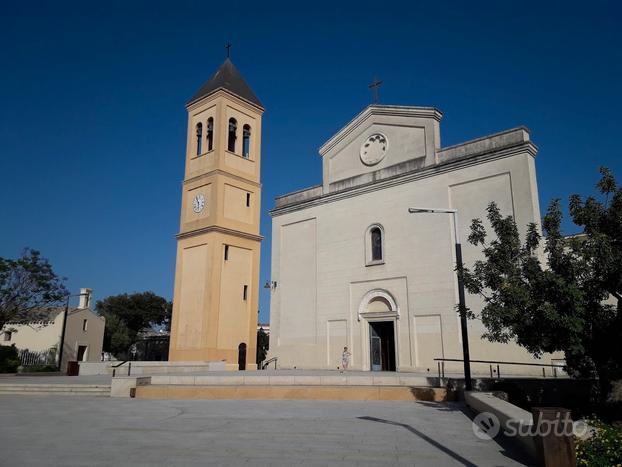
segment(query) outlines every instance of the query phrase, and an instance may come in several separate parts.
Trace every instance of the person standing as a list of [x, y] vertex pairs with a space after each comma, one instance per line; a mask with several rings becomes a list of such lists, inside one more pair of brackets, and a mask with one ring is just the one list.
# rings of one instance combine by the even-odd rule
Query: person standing
[[345, 346], [342, 353], [342, 359], [341, 364], [342, 362], [342, 368], [341, 373], [348, 369], [350, 361], [351, 354], [348, 350], [348, 346]]

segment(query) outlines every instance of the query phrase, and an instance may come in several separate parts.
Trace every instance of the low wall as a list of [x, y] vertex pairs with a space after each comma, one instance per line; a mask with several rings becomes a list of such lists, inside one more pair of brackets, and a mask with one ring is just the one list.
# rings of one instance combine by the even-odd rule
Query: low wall
[[385, 386], [321, 386], [317, 385], [299, 386], [273, 385], [249, 386], [202, 386], [180, 385], [137, 385], [135, 395], [138, 399], [198, 399], [263, 400], [356, 400], [369, 401], [373, 400], [392, 401], [434, 401], [438, 402], [447, 400], [447, 391], [443, 388], [420, 388]]
[[[479, 414], [484, 413], [488, 413], [494, 415], [499, 424], [499, 433], [503, 433], [507, 431], [518, 431], [518, 433], [529, 433], [532, 431], [533, 419], [532, 414], [523, 409], [496, 397], [493, 393], [465, 391], [465, 400], [466, 404]], [[514, 442], [520, 446], [532, 459], [536, 459], [536, 447], [533, 436], [528, 435], [517, 435], [507, 438]]]
[[126, 377], [116, 377], [112, 379], [110, 395], [112, 397], [125, 397], [127, 398], [132, 397], [132, 389], [135, 389], [140, 386], [148, 386], [151, 382], [151, 377], [146, 376], [140, 377], [124, 376]]
[[111, 364], [117, 362], [79, 362], [79, 375], [111, 375], [112, 373]]
[[209, 371], [223, 371], [226, 369], [226, 365], [224, 361], [210, 362], [185, 362], [132, 362], [131, 371], [131, 375], [149, 375], [160, 374], [183, 373], [191, 373]]
[[[207, 362], [191, 362], [145, 361], [131, 361], [131, 375], [173, 374], [184, 373], [196, 373], [210, 371], [223, 371], [227, 369], [225, 361]], [[122, 362], [116, 361], [109, 361], [105, 362], [79, 362], [80, 369], [79, 375], [112, 375], [113, 371], [113, 365], [117, 365]], [[117, 369], [116, 373], [120, 376], [126, 376], [128, 372], [130, 361]]]

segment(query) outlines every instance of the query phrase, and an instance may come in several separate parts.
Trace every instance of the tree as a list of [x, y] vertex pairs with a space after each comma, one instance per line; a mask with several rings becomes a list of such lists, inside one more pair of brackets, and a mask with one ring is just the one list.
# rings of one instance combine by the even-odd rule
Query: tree
[[597, 186], [599, 198], [591, 196], [584, 200], [578, 194], [570, 197], [569, 210], [572, 221], [584, 231], [579, 235], [564, 237], [561, 231], [562, 214], [559, 199], [552, 201], [543, 220], [543, 230], [546, 235], [543, 252], [541, 248], [541, 236], [535, 223], [528, 225], [526, 237], [522, 243], [516, 224], [511, 216], [503, 217], [495, 203], [489, 205], [486, 213], [496, 237], [489, 241], [481, 220], [473, 219], [469, 243], [483, 246], [484, 259], [477, 261], [471, 269], [464, 268], [462, 272], [466, 287], [471, 293], [482, 295], [484, 302], [481, 318], [486, 330], [484, 337], [496, 342], [507, 342], [513, 339], [537, 358], [546, 352], [563, 351], [565, 355], [567, 370], [571, 375], [598, 379], [600, 397], [603, 402], [610, 390], [612, 380], [622, 377], [622, 188], [618, 187], [609, 169], [600, 168], [602, 177]]
[[21, 364], [18, 351], [14, 343], [10, 346], [0, 346], [0, 373], [15, 373]]
[[261, 327], [257, 332], [257, 350], [256, 363], [259, 364], [265, 360], [267, 353], [269, 349], [269, 337], [265, 331]]
[[159, 326], [166, 326], [170, 321], [172, 309], [172, 303], [152, 292], [148, 292], [111, 296], [97, 302], [95, 308], [97, 313], [106, 318], [106, 323], [104, 339], [104, 350], [110, 352], [118, 358], [126, 360], [129, 356], [130, 347], [136, 342], [138, 333], [143, 329]]
[[39, 251], [26, 248], [18, 259], [10, 259], [0, 258], [0, 329], [7, 323], [35, 317], [40, 314], [43, 319], [46, 313], [45, 309], [58, 304], [68, 296], [68, 292], [63, 284], [64, 278], [58, 277], [54, 272], [48, 260], [42, 257]]

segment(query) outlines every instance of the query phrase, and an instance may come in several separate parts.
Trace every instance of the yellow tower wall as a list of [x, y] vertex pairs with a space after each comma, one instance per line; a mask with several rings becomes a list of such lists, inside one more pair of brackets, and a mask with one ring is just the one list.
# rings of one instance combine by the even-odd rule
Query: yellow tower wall
[[[246, 369], [255, 369], [256, 349], [256, 329], [258, 313], [260, 245], [262, 238], [259, 234], [261, 191], [260, 179], [261, 123], [262, 109], [224, 90], [218, 91], [188, 106], [188, 121], [186, 167], [182, 191], [180, 227], [178, 239], [169, 361], [211, 361], [226, 360], [228, 369], [238, 369], [238, 345], [246, 343]], [[209, 117], [214, 119], [213, 149], [208, 151], [206, 141], [202, 143], [202, 153], [197, 155], [196, 125], [202, 122], [204, 138]], [[237, 119], [238, 135], [235, 152], [227, 151], [228, 123], [230, 118]], [[242, 156], [242, 130], [245, 124], [251, 127], [250, 154], [248, 158]], [[194, 211], [193, 200], [199, 194], [204, 195], [205, 207], [198, 213]]]

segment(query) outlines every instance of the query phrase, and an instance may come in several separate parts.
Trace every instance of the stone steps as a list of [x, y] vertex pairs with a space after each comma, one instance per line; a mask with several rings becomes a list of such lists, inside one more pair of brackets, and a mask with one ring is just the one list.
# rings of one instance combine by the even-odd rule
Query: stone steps
[[374, 386], [354, 385], [331, 386], [327, 385], [224, 385], [156, 384], [136, 386], [135, 397], [141, 399], [197, 399], [260, 400], [359, 400], [398, 401], [443, 401], [454, 400], [454, 394], [445, 388], [378, 385]]
[[0, 395], [7, 394], [16, 395], [54, 395], [87, 396], [110, 397], [110, 385], [97, 385], [75, 384], [19, 384], [12, 383], [8, 384], [0, 384]]
[[152, 375], [150, 381], [151, 385], [189, 385], [212, 386], [328, 386], [397, 386], [420, 387], [440, 387], [445, 385], [439, 378], [413, 375], [353, 375], [343, 374], [321, 375], [262, 375], [259, 371], [248, 374], [210, 375]]

